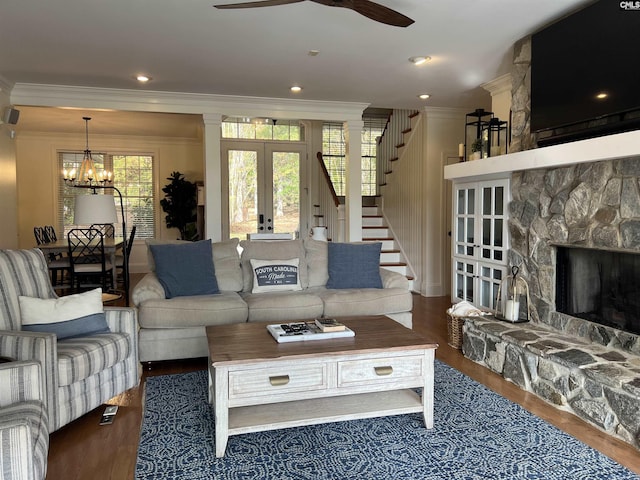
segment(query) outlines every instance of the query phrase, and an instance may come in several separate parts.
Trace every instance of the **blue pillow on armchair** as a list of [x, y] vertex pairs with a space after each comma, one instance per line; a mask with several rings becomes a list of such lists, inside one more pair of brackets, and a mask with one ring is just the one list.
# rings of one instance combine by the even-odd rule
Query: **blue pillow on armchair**
[[338, 243], [328, 242], [328, 268], [329, 278], [325, 288], [337, 289], [358, 288], [383, 288], [382, 282], [379, 270], [380, 264], [381, 242], [356, 244], [348, 243]]
[[156, 274], [165, 291], [166, 298], [185, 296], [215, 294], [219, 292], [213, 261], [211, 240], [204, 240], [191, 243], [149, 245], [156, 267]]

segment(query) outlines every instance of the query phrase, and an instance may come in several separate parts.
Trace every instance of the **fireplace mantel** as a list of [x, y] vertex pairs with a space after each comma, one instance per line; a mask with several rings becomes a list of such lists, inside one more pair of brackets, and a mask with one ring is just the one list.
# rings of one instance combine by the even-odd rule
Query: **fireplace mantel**
[[508, 177], [512, 172], [533, 169], [561, 167], [575, 164], [640, 156], [640, 130], [622, 133], [540, 148], [446, 166], [444, 170], [444, 178], [450, 180], [474, 181]]

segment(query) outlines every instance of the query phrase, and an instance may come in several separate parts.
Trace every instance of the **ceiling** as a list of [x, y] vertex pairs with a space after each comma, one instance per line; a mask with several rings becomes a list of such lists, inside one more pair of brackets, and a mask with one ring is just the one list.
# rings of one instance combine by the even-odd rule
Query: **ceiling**
[[[377, 2], [416, 20], [406, 29], [378, 23], [345, 8], [333, 8], [308, 1], [264, 8], [225, 10], [212, 8], [213, 4], [231, 3], [231, 0], [113, 0], [97, 2], [82, 0], [4, 0], [0, 17], [0, 76], [10, 83], [30, 83], [281, 98], [363, 102], [377, 107], [418, 109], [424, 106], [476, 108], [489, 105], [490, 96], [479, 86], [509, 71], [514, 42], [591, 0], [381, 0]], [[421, 55], [431, 55], [432, 61], [418, 68], [407, 59]], [[143, 87], [133, 77], [142, 72], [153, 78]], [[288, 88], [296, 83], [303, 91], [294, 95]], [[428, 92], [432, 97], [425, 102], [416, 96]], [[64, 112], [81, 118], [81, 112]], [[315, 57], [308, 53], [313, 50], [320, 52]]]

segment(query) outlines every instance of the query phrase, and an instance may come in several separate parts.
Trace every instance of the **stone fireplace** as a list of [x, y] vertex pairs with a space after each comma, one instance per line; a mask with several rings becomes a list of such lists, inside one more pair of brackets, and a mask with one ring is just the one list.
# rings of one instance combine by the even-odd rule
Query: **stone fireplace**
[[[515, 171], [512, 175], [509, 228], [511, 245], [508, 257], [508, 266], [519, 266], [520, 274], [529, 284], [531, 303], [531, 322], [516, 325], [491, 319], [470, 318], [465, 321], [463, 348], [465, 356], [487, 367], [560, 408], [571, 412], [604, 430], [640, 448], [640, 336], [619, 325], [620, 309], [608, 307], [601, 324], [567, 313], [567, 298], [558, 300], [558, 291], [576, 286], [567, 282], [567, 271], [555, 271], [567, 250], [622, 253], [633, 258], [623, 257], [624, 268], [635, 275], [636, 284], [625, 286], [624, 295], [639, 297], [632, 288], [639, 289], [640, 241], [640, 156], [621, 159], [589, 162], [551, 168]], [[630, 312], [637, 329], [637, 304], [640, 298], [626, 299]], [[598, 291], [594, 285], [605, 272], [598, 272], [595, 278], [587, 279], [588, 290]], [[593, 276], [599, 267], [585, 266], [585, 276]], [[569, 296], [572, 306], [583, 300]], [[622, 291], [614, 292], [620, 298]]]
[[[510, 248], [507, 267], [518, 266], [520, 275], [528, 282], [531, 299], [531, 323], [513, 324], [483, 317], [468, 317], [464, 323], [463, 351], [466, 356], [563, 410], [569, 411], [592, 424], [640, 449], [640, 336], [616, 325], [618, 313], [615, 309], [601, 324], [568, 313], [561, 301], [557, 306], [557, 278], [558, 251], [563, 248], [621, 252], [640, 257], [640, 130], [536, 149], [536, 136], [529, 131], [531, 62], [531, 38], [527, 37], [514, 44], [514, 59], [512, 71], [511, 132], [510, 154], [446, 167], [445, 178], [458, 182], [511, 178], [511, 196], [509, 226]], [[634, 295], [640, 303], [640, 295], [625, 291], [626, 296]]]
[[[509, 229], [511, 242], [508, 264], [520, 266], [520, 271], [529, 284], [531, 295], [531, 305], [532, 321], [550, 325], [563, 331], [567, 316], [556, 309], [556, 267], [558, 246], [577, 247], [640, 254], [640, 157], [570, 165], [565, 167], [515, 172], [512, 177]], [[615, 336], [619, 343], [640, 353], [640, 345], [631, 345], [637, 343], [637, 337], [626, 332], [612, 329], [611, 335]], [[585, 335], [590, 335], [588, 326], [582, 329]], [[614, 325], [615, 319], [611, 318], [604, 321]]]

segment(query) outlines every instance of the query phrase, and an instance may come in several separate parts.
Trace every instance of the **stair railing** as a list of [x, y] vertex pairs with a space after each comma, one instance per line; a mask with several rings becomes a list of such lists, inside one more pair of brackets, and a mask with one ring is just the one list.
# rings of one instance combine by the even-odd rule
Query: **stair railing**
[[323, 158], [322, 152], [318, 152], [317, 155], [324, 182], [320, 182], [318, 206], [324, 220], [324, 224], [327, 228], [328, 238], [334, 241], [344, 241], [344, 207], [341, 203], [339, 198], [335, 190]]
[[378, 143], [376, 151], [377, 155], [377, 164], [378, 194], [380, 194], [380, 187], [386, 185], [386, 176], [392, 172], [392, 163], [398, 159], [398, 147], [402, 146], [404, 141], [404, 134], [411, 130], [411, 118], [417, 112], [414, 110], [398, 109], [394, 109], [388, 120], [382, 135]]

